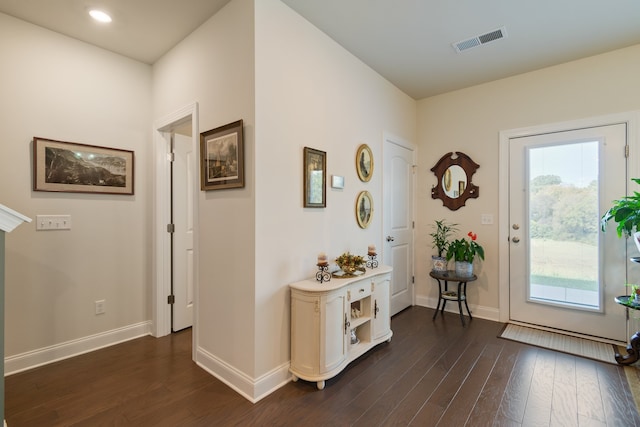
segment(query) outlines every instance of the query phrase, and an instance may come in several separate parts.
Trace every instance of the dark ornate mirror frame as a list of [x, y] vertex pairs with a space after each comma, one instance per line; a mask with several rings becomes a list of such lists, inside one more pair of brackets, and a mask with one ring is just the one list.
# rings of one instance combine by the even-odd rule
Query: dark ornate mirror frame
[[[437, 185], [432, 187], [431, 194], [433, 199], [442, 199], [443, 205], [452, 210], [456, 210], [465, 205], [467, 199], [474, 198], [478, 198], [479, 194], [479, 187], [472, 183], [472, 177], [475, 172], [480, 166], [476, 163], [468, 156], [461, 152], [449, 152], [442, 157], [431, 170], [436, 175], [437, 181]], [[467, 180], [467, 184], [463, 193], [456, 198], [449, 197], [446, 193], [442, 185], [444, 173], [449, 167], [459, 165], [465, 172]]]

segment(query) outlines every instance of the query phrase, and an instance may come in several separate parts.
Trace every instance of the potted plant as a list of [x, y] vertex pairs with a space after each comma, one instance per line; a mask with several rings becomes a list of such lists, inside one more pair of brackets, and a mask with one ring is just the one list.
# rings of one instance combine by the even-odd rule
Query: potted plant
[[640, 286], [636, 284], [627, 284], [626, 287], [631, 287], [631, 291], [628, 302], [631, 304], [639, 304], [640, 302]]
[[433, 245], [432, 247], [437, 249], [438, 255], [433, 255], [432, 257], [433, 271], [447, 271], [447, 260], [445, 256], [449, 243], [449, 239], [453, 232], [457, 231], [456, 224], [452, 224], [443, 219], [439, 220], [436, 220], [432, 227], [434, 230], [430, 235], [433, 241]]
[[[640, 251], [640, 243], [638, 230], [640, 227], [640, 193], [635, 190], [633, 196], [626, 196], [613, 202], [613, 206], [601, 217], [601, 229], [605, 233], [608, 221], [613, 220], [617, 223], [616, 231], [620, 238], [623, 234], [627, 237], [633, 236], [635, 245]], [[635, 183], [640, 185], [640, 178], [631, 178]]]
[[484, 248], [476, 242], [477, 238], [477, 234], [470, 232], [467, 235], [470, 239], [463, 238], [452, 241], [448, 246], [446, 259], [449, 260], [453, 258], [455, 262], [455, 271], [458, 276], [473, 276], [473, 262], [476, 255], [478, 255], [484, 261]]
[[341, 255], [335, 259], [336, 264], [340, 267], [343, 272], [348, 275], [352, 275], [358, 270], [362, 270], [364, 263], [364, 259], [362, 256], [354, 255], [348, 252], [346, 252]]

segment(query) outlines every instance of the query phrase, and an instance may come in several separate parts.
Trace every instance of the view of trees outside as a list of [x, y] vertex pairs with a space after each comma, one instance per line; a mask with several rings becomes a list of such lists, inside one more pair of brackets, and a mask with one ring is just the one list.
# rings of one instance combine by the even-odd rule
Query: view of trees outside
[[599, 226], [598, 191], [598, 142], [588, 142], [545, 147], [533, 150], [530, 154], [531, 176], [529, 198], [530, 276], [531, 284], [598, 292], [598, 240]]
[[586, 187], [579, 188], [569, 184], [564, 184], [559, 176], [547, 175], [534, 178], [530, 186], [530, 212], [531, 280], [537, 284], [573, 288], [594, 291], [598, 291], [598, 234], [599, 230], [598, 189], [596, 180]]

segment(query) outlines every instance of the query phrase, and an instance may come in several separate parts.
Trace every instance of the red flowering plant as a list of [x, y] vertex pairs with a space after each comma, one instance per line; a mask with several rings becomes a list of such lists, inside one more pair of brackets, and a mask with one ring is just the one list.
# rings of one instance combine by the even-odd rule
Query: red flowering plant
[[472, 263], [477, 253], [477, 255], [484, 261], [484, 249], [476, 241], [478, 235], [470, 231], [467, 235], [469, 239], [462, 238], [453, 241], [448, 245], [446, 260], [451, 260], [452, 258], [456, 261], [463, 261]]

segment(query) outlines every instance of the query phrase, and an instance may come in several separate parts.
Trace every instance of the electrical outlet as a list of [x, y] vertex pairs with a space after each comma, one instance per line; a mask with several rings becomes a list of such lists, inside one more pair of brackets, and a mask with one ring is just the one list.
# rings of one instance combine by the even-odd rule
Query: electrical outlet
[[106, 300], [98, 300], [96, 301], [95, 302], [95, 313], [96, 315], [103, 314], [106, 312]]

